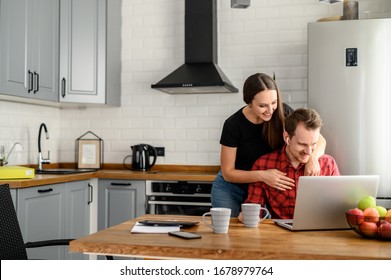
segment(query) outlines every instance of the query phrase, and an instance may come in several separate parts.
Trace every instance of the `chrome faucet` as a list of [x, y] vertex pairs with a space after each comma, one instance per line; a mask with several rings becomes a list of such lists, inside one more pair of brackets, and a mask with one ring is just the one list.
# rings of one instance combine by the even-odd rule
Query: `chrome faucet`
[[[11, 154], [16, 145], [18, 145], [22, 147], [23, 150], [23, 147], [21, 143], [19, 142], [15, 142], [9, 152], [7, 156], [6, 157], [4, 153], [4, 150], [0, 152], [4, 155], [0, 156], [0, 166], [6, 166], [4, 165], [8, 164], [8, 161], [9, 157]], [[4, 149], [3, 145], [1, 148]]]
[[49, 164], [50, 162], [50, 151], [48, 151], [48, 156], [47, 158], [43, 158], [42, 156], [41, 147], [41, 133], [43, 128], [45, 130], [46, 138], [47, 139], [49, 139], [49, 136], [47, 128], [45, 124], [43, 123], [42, 122], [39, 129], [38, 142], [38, 170], [42, 170], [42, 165], [45, 164]]

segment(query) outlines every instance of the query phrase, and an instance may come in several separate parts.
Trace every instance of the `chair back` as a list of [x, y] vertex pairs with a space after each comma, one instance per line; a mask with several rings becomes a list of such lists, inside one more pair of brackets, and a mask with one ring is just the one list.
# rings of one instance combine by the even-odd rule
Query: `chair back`
[[23, 238], [15, 209], [8, 184], [1, 184], [0, 187], [0, 260], [27, 260], [27, 254]]

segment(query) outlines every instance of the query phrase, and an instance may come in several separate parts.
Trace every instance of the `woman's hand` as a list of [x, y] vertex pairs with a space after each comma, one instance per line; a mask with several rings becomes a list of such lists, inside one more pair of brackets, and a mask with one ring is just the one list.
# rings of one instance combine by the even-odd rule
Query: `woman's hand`
[[319, 176], [321, 171], [318, 159], [318, 157], [313, 154], [312, 156], [311, 154], [309, 161], [305, 164], [304, 175], [305, 176]]
[[263, 170], [263, 179], [262, 181], [271, 187], [281, 191], [284, 191], [292, 189], [295, 185], [295, 181], [285, 175], [287, 174], [276, 169], [270, 169], [268, 170]]

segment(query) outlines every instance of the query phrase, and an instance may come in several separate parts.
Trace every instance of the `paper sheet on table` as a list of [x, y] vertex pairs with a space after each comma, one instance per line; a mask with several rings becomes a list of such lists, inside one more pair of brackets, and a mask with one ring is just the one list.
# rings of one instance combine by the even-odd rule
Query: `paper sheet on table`
[[144, 225], [138, 222], [133, 226], [132, 230], [131, 228], [131, 233], [166, 233], [176, 231], [180, 231], [180, 227], [178, 226], [154, 226]]

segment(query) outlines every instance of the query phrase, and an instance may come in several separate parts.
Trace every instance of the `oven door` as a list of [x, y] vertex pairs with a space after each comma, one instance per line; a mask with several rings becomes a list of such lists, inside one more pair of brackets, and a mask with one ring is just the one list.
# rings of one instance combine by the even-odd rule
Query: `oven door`
[[181, 215], [187, 215], [200, 216], [205, 213], [210, 211], [211, 206], [210, 197], [202, 197], [188, 196], [184, 197], [180, 196], [149, 196], [147, 199], [147, 213], [152, 214], [158, 214]]

